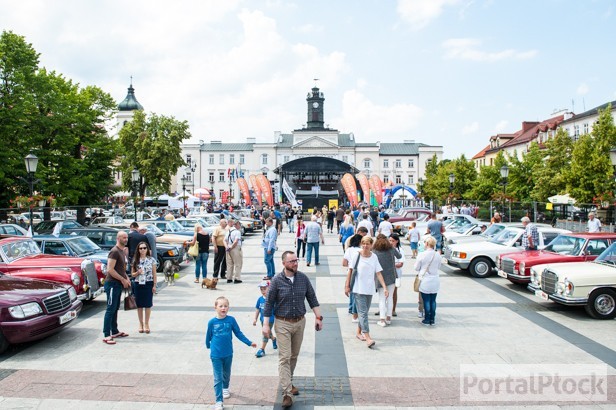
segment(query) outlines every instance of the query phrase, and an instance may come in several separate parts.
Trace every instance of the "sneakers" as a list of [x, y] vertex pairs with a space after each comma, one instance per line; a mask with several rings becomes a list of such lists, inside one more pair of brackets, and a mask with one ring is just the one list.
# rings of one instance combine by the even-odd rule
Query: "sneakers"
[[359, 321], [359, 319], [357, 318], [352, 318], [352, 321], [350, 322], [354, 323], [358, 323]]
[[424, 313], [423, 311], [419, 311], [417, 315], [418, 318], [422, 318], [424, 317]]
[[429, 326], [430, 324], [428, 321], [424, 320], [421, 322], [423, 325]]
[[256, 353], [256, 357], [259, 358], [263, 357], [265, 355], [265, 351], [263, 349], [259, 349]]
[[382, 320], [378, 321], [380, 322], [377, 322], [378, 325], [382, 327], [386, 327], [386, 322]]
[[385, 320], [385, 324], [387, 325], [391, 325], [391, 320]]
[[228, 399], [230, 396], [230, 394], [229, 389], [225, 389], [223, 388], [222, 394], [224, 399]]
[[216, 402], [216, 403], [213, 408], [215, 409], [213, 410], [222, 410], [224, 409], [223, 402]]
[[277, 344], [277, 340], [275, 337], [272, 341], [272, 346], [275, 351], [278, 347]]

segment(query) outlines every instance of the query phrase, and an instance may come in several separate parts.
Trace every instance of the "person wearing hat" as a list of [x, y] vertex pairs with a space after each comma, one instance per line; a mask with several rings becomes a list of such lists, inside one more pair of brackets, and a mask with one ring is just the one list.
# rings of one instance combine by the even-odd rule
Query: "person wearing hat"
[[[263, 327], [263, 311], [265, 307], [267, 292], [269, 288], [269, 281], [262, 281], [258, 286], [261, 292], [261, 295], [258, 299], [255, 306], [255, 317], [252, 325], [256, 327], [257, 319], [260, 319], [261, 325]], [[256, 352], [256, 357], [259, 358], [263, 357], [265, 354], [265, 350], [268, 340], [272, 339], [272, 346], [275, 351], [277, 348], [277, 342], [272, 330], [267, 337], [263, 336], [261, 348]], [[274, 312], [269, 320], [272, 325], [275, 319]]]

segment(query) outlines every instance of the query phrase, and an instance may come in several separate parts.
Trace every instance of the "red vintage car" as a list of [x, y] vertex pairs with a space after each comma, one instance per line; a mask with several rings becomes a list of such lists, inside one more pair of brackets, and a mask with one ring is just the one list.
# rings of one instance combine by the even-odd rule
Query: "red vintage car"
[[82, 309], [82, 302], [77, 299], [77, 295], [73, 286], [63, 285], [48, 281], [14, 277], [0, 273], [0, 354], [6, 350], [10, 344], [24, 343], [44, 338], [55, 333], [72, 324]]
[[498, 275], [507, 279], [516, 284], [528, 284], [530, 280], [530, 268], [541, 264], [571, 262], [593, 261], [616, 240], [616, 234], [612, 233], [569, 233], [559, 235], [542, 250], [503, 254], [498, 257], [496, 264]]
[[103, 285], [106, 274], [106, 265], [98, 261], [94, 261], [76, 257], [43, 254], [37, 244], [31, 238], [17, 237], [0, 239], [0, 271], [13, 276], [25, 277], [52, 281], [70, 285], [75, 289], [79, 300], [90, 300], [103, 293]]

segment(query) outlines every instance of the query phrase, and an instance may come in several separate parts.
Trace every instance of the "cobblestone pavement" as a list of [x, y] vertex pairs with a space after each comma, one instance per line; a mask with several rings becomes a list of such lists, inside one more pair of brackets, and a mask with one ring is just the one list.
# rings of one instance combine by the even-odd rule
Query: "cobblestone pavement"
[[[326, 244], [320, 247], [321, 265], [308, 267], [302, 260], [299, 268], [312, 278], [325, 318], [323, 332], [314, 332], [312, 312], [308, 314], [304, 341], [295, 374], [294, 384], [301, 390], [292, 409], [486, 408], [543, 408], [616, 409], [616, 321], [594, 321], [582, 309], [565, 307], [539, 300], [525, 290], [498, 277], [474, 280], [466, 272], [442, 266], [442, 287], [438, 296], [437, 323], [435, 327], [423, 327], [417, 315], [417, 294], [412, 291], [411, 260], [407, 255], [402, 287], [398, 293], [398, 315], [387, 328], [376, 326], [376, 316], [371, 316], [371, 334], [378, 343], [372, 351], [354, 337], [355, 326], [347, 312], [348, 299], [343, 295], [344, 271], [341, 266], [342, 252], [335, 234], [326, 234]], [[243, 284], [231, 284], [221, 281], [217, 290], [207, 290], [194, 283], [194, 265], [185, 266], [175, 286], [162, 286], [155, 299], [151, 322], [152, 334], [139, 334], [136, 313], [121, 311], [119, 317], [120, 329], [130, 334], [111, 347], [101, 342], [105, 297], [100, 298], [87, 305], [75, 324], [57, 335], [39, 342], [14, 347], [0, 357], [0, 409], [124, 409], [206, 409], [213, 404], [212, 370], [208, 351], [204, 345], [206, 323], [214, 315], [213, 304], [216, 297], [224, 295], [230, 299], [231, 315], [235, 316], [243, 332], [253, 341], [260, 343], [260, 328], [252, 326], [255, 302], [260, 294], [257, 286], [265, 272], [259, 232], [245, 236]], [[550, 400], [533, 402], [461, 400], [460, 365], [474, 365], [517, 365], [521, 364], [606, 365], [609, 389], [602, 399], [588, 397], [578, 401]], [[234, 357], [229, 399], [225, 401], [225, 409], [280, 408], [281, 399], [277, 381], [277, 353], [268, 345], [264, 358], [256, 358], [254, 350], [234, 340]], [[293, 248], [293, 235], [283, 231], [275, 257], [277, 272], [282, 268], [280, 258], [282, 251]], [[210, 257], [207, 267], [210, 277], [213, 261]], [[376, 299], [371, 310], [376, 311]]]

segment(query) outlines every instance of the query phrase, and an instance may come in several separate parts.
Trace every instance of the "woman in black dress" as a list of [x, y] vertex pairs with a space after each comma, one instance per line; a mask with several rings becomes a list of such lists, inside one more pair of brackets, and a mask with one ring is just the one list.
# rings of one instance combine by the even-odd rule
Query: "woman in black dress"
[[[156, 259], [152, 257], [148, 242], [140, 242], [137, 248], [137, 252], [133, 260], [131, 271], [131, 275], [135, 281], [135, 294], [139, 321], [140, 323], [139, 333], [150, 333], [149, 321], [151, 312], [151, 308], [153, 305], [153, 296], [156, 291], [156, 270], [157, 264]], [[145, 311], [145, 320], [144, 317], [144, 309]]]

